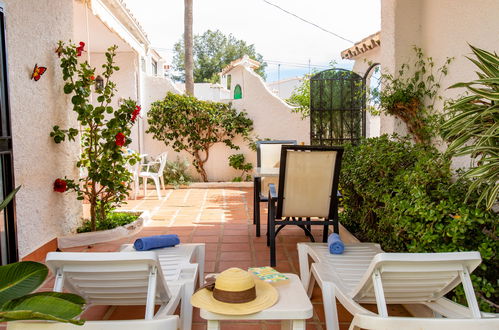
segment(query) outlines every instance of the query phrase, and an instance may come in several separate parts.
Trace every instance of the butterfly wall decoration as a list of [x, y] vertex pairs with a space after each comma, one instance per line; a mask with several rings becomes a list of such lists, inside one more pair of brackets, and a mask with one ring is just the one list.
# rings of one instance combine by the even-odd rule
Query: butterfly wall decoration
[[31, 78], [32, 79], [36, 81], [38, 81], [45, 72], [46, 72], [47, 68], [45, 67], [39, 67], [36, 63], [32, 73]]

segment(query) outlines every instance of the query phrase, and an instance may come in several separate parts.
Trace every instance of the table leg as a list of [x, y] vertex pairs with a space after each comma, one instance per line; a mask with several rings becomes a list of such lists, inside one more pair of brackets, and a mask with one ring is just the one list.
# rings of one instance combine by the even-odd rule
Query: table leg
[[198, 275], [199, 287], [201, 287], [204, 283], [205, 278], [204, 277], [204, 269], [205, 251], [205, 247], [206, 246], [202, 245], [196, 247], [196, 263], [198, 263], [198, 269], [199, 273]]
[[305, 330], [306, 328], [306, 321], [304, 320], [282, 320], [281, 323], [281, 330]]
[[217, 320], [208, 320], [207, 323], [207, 330], [220, 330], [220, 322]]

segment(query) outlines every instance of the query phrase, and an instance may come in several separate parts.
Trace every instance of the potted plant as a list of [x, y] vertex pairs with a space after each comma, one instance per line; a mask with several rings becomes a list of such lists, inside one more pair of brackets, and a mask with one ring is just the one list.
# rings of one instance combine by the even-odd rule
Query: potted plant
[[[81, 154], [76, 165], [85, 175], [77, 179], [63, 178], [57, 178], [54, 183], [54, 191], [58, 192], [75, 191], [79, 200], [87, 200], [90, 205], [90, 215], [89, 226], [92, 231], [97, 231], [99, 222], [105, 222], [110, 212], [121, 205], [128, 196], [128, 187], [133, 178], [126, 165], [132, 166], [138, 161], [138, 157], [132, 153], [127, 153], [126, 148], [131, 142], [130, 136], [131, 128], [138, 118], [141, 108], [131, 99], [124, 100], [116, 110], [110, 105], [117, 91], [115, 83], [111, 81], [112, 74], [119, 69], [114, 62], [117, 46], [110, 47], [105, 54], [106, 62], [102, 65], [103, 71], [101, 75], [104, 81], [96, 87], [96, 69], [91, 67], [87, 61], [81, 63], [77, 60], [84, 50], [84, 43], [80, 42], [79, 46], [60, 41], [56, 52], [59, 56], [64, 82], [64, 93], [70, 95], [73, 109], [77, 114], [81, 129], [73, 128], [62, 129], [58, 126], [54, 126], [50, 135], [56, 144], [67, 140], [74, 141], [78, 135], [81, 141]], [[92, 90], [95, 85], [96, 103], [92, 102]], [[83, 244], [96, 243], [85, 240]]]

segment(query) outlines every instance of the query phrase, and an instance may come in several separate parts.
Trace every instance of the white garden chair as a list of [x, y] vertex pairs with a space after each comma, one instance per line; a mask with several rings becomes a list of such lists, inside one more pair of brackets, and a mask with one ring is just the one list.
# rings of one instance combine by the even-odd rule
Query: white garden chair
[[[345, 245], [345, 253], [338, 255], [329, 253], [327, 245], [319, 243], [298, 243], [298, 248], [302, 283], [310, 294], [316, 280], [322, 291], [327, 330], [339, 329], [335, 297], [354, 317], [350, 329], [490, 329], [499, 329], [499, 319], [495, 315], [480, 312], [469, 274], [482, 262], [479, 252], [427, 253], [383, 253], [378, 244], [364, 243]], [[433, 318], [389, 317], [386, 304], [423, 304], [433, 310], [436, 315], [444, 317]], [[462, 283], [465, 291], [468, 307], [457, 304], [443, 297], [460, 283]], [[372, 312], [359, 305], [363, 303], [377, 303], [378, 314]], [[314, 262], [309, 269], [309, 256]]]
[[[165, 189], [163, 172], [166, 165], [167, 161], [168, 152], [164, 152], [157, 156], [155, 160], [146, 164], [141, 165], [141, 167], [137, 176], [143, 179], [144, 193], [144, 198], [147, 194], [147, 180], [151, 178], [154, 182], [157, 193], [158, 198], [161, 198], [160, 187], [160, 183], [162, 189]], [[158, 165], [158, 170], [152, 170], [151, 165]], [[146, 168], [143, 170], [144, 166]]]
[[151, 320], [128, 320], [106, 321], [87, 321], [84, 325], [80, 326], [66, 323], [60, 323], [44, 321], [19, 321], [7, 323], [7, 329], [10, 330], [138, 330], [136, 329], [145, 330], [176, 330], [178, 327], [178, 316], [172, 315], [163, 319]]
[[[140, 252], [106, 252], [100, 253], [52, 252], [47, 255], [46, 264], [55, 275], [54, 291], [60, 292], [64, 289], [84, 297], [88, 305], [145, 305], [145, 320], [160, 319], [173, 314], [183, 298], [184, 282], [180, 281], [172, 281], [168, 282], [160, 260], [155, 252], [148, 251]], [[189, 273], [196, 279], [198, 264], [181, 264], [176, 267], [180, 273]], [[191, 309], [187, 308], [186, 318], [181, 308], [180, 328], [184, 330], [190, 329], [190, 324], [192, 317]], [[160, 305], [159, 310], [154, 314], [155, 305]], [[185, 306], [183, 300], [181, 306]]]

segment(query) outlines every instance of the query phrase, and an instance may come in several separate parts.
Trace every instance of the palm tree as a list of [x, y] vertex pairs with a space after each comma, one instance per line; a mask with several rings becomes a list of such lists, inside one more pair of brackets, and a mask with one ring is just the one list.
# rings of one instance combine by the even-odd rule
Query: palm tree
[[187, 94], [193, 96], [194, 94], [194, 86], [193, 69], [194, 65], [193, 54], [193, 35], [192, 31], [193, 23], [193, 0], [184, 0], [184, 38], [185, 60], [185, 86]]

